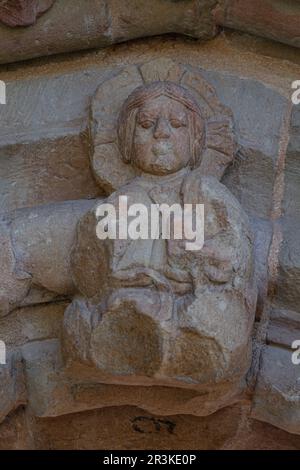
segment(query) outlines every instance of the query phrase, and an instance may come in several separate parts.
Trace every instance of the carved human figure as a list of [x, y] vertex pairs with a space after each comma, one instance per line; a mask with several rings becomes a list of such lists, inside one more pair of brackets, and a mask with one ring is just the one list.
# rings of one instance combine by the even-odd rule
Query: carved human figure
[[116, 383], [143, 384], [209, 388], [218, 383], [225, 394], [239, 387], [249, 366], [250, 335], [253, 322], [252, 257], [252, 241], [247, 218], [239, 204], [223, 184], [211, 176], [203, 176], [199, 168], [205, 140], [206, 124], [199, 105], [189, 90], [170, 81], [153, 83], [139, 87], [125, 101], [118, 120], [118, 142], [123, 161], [135, 167], [137, 176], [105, 200], [114, 205], [117, 213], [119, 197], [126, 194], [129, 204], [141, 203], [150, 210], [151, 204], [204, 204], [205, 216], [205, 242], [201, 251], [189, 251], [185, 249], [185, 240], [172, 239], [100, 240], [96, 236], [97, 206], [85, 215], [78, 224], [77, 237], [71, 257], [73, 279], [79, 291], [65, 314], [64, 331], [64, 352], [67, 359], [94, 365], [102, 375], [103, 381]]

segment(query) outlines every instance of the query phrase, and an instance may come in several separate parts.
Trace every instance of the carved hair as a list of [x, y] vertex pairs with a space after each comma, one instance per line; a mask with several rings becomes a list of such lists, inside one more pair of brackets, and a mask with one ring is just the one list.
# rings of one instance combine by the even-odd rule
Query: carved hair
[[166, 81], [154, 82], [149, 85], [144, 85], [137, 88], [132, 92], [124, 103], [119, 116], [118, 123], [118, 143], [122, 159], [126, 163], [132, 162], [134, 137], [137, 113], [140, 107], [149, 100], [156, 98], [160, 96], [165, 96], [175, 100], [184, 105], [188, 110], [188, 120], [190, 132], [190, 144], [192, 157], [190, 164], [192, 168], [198, 167], [200, 163], [205, 139], [205, 125], [200, 108], [194, 98], [188, 90], [174, 83]]

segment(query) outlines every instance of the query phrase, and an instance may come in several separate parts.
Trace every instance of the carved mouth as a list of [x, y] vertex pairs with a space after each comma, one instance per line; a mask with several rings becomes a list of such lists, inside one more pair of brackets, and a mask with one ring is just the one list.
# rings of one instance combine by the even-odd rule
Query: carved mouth
[[158, 143], [153, 146], [152, 149], [153, 154], [158, 157], [168, 155], [173, 149], [171, 144], [169, 143]]

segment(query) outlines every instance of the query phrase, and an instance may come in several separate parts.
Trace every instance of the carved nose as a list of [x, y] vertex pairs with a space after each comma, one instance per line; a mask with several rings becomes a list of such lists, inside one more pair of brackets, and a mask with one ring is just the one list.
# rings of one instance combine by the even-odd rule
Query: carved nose
[[166, 120], [162, 118], [161, 118], [157, 121], [154, 132], [154, 136], [156, 139], [163, 138], [165, 139], [170, 137], [170, 131], [169, 126]]

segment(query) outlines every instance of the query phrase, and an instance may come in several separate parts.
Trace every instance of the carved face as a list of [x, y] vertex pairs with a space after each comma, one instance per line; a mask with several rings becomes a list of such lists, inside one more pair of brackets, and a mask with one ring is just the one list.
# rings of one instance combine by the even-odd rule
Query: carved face
[[170, 174], [178, 171], [187, 165], [191, 158], [190, 141], [190, 132], [188, 114], [187, 108], [179, 102], [166, 96], [162, 95], [146, 102], [140, 107], [136, 116], [136, 122], [133, 145], [133, 164], [140, 169], [147, 173], [158, 175]]
[[118, 140], [118, 145], [122, 159], [126, 163], [130, 163], [136, 168], [153, 175], [164, 175], [174, 173], [187, 166], [194, 169], [200, 165], [203, 150], [205, 142], [205, 122], [198, 104], [188, 90], [172, 82], [164, 81], [159, 81], [136, 88], [130, 95], [124, 103], [118, 118], [117, 130]]

